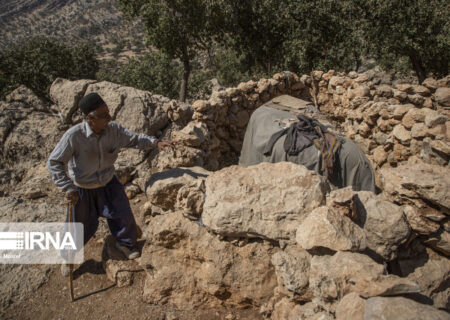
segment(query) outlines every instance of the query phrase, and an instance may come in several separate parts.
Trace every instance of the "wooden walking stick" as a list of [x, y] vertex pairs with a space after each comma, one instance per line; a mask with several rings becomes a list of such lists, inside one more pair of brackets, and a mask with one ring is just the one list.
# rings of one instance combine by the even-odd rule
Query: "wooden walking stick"
[[[70, 290], [71, 302], [75, 301], [74, 300], [73, 280], [73, 270], [72, 257], [72, 253], [70, 249], [69, 248], [68, 253], [69, 272]], [[72, 220], [73, 216], [72, 213], [73, 205], [71, 201], [69, 201], [68, 204], [68, 208], [69, 212], [68, 217], [68, 226], [69, 232], [72, 232]]]

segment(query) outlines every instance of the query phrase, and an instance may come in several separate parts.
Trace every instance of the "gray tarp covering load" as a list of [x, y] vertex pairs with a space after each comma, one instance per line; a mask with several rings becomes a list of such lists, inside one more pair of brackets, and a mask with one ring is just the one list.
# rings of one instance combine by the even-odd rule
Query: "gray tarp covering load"
[[[272, 135], [282, 130], [284, 126], [288, 125], [291, 119], [294, 120], [297, 114], [303, 114], [315, 118], [325, 125], [329, 125], [324, 117], [317, 113], [317, 110], [307, 102], [293, 97], [284, 95], [276, 98], [268, 102], [253, 112], [246, 130], [240, 157], [239, 164], [243, 166], [248, 166], [257, 164], [263, 162], [278, 162], [287, 161], [304, 165], [309, 169], [317, 172], [323, 174], [320, 170], [320, 153], [314, 144], [301, 151], [298, 155], [292, 156], [287, 154], [284, 149], [284, 143], [286, 135], [281, 136], [274, 145], [270, 155], [265, 156], [263, 152]], [[352, 186], [355, 191], [363, 190], [375, 192], [375, 185], [373, 171], [369, 161], [360, 148], [350, 140], [341, 136], [341, 147], [336, 158], [335, 169], [336, 174], [329, 178], [331, 183], [338, 187]], [[332, 129], [331, 132], [335, 133]]]

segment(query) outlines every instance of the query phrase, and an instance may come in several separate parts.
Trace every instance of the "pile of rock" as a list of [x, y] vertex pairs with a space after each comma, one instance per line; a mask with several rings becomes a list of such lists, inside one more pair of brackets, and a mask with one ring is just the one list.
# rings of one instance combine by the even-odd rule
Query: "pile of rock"
[[[380, 316], [389, 319], [447, 319], [448, 315], [436, 308], [448, 308], [450, 269], [448, 259], [434, 252], [437, 243], [422, 241], [411, 234], [417, 231], [410, 227], [410, 218], [404, 213], [409, 207], [396, 204], [388, 199], [391, 193], [376, 195], [370, 192], [354, 192], [349, 188], [330, 191], [330, 187], [324, 178], [300, 165], [289, 163], [263, 163], [247, 168], [233, 166], [214, 172], [189, 168], [169, 170], [159, 177], [155, 177], [147, 192], [150, 202], [146, 204], [147, 241], [140, 264], [148, 272], [143, 298], [150, 303], [169, 303], [181, 307], [188, 301], [193, 306], [213, 306], [222, 305], [259, 307], [265, 317], [273, 319], [349, 319], [375, 319]], [[418, 198], [427, 198], [445, 205], [446, 195], [442, 195], [442, 182], [434, 191], [426, 190], [422, 177], [417, 177], [422, 182], [409, 180], [408, 185], [422, 183], [423, 189], [412, 187]], [[436, 309], [400, 296], [406, 296], [435, 305]]]
[[197, 127], [205, 123], [209, 132], [209, 143], [205, 150], [208, 168], [213, 170], [235, 163], [241, 148], [246, 126], [253, 110], [269, 100], [281, 94], [288, 94], [313, 101], [320, 110], [341, 124], [346, 135], [358, 143], [373, 163], [375, 168], [385, 165], [394, 166], [406, 161], [412, 156], [416, 156], [429, 163], [447, 165], [450, 158], [450, 76], [439, 80], [428, 78], [420, 85], [404, 83], [393, 83], [389, 76], [380, 77], [372, 70], [359, 74], [355, 72], [338, 73], [331, 70], [325, 73], [321, 71], [314, 71], [309, 75], [298, 76], [288, 72], [275, 74], [272, 79], [262, 79], [257, 82], [251, 81], [241, 84], [236, 88], [230, 88], [213, 94], [209, 100], [200, 100], [193, 103], [194, 113], [193, 121], [198, 122]]

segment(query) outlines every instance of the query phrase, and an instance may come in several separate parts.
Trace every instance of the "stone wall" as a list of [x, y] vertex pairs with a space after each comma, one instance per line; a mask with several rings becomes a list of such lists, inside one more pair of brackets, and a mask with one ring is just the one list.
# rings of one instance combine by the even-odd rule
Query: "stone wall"
[[321, 71], [315, 71], [308, 75], [299, 76], [289, 72], [275, 74], [272, 79], [263, 79], [239, 84], [237, 88], [231, 88], [213, 93], [210, 99], [195, 101], [192, 106], [194, 110], [193, 120], [197, 127], [204, 125], [207, 129], [207, 144], [202, 145], [206, 155], [205, 165], [208, 169], [215, 170], [237, 162], [248, 120], [255, 109], [271, 99], [282, 94], [286, 94], [312, 101], [324, 113], [336, 122], [347, 136], [356, 142], [368, 156], [376, 169], [385, 166], [395, 166], [410, 159], [420, 158], [426, 162], [442, 165], [448, 165], [450, 150], [450, 76], [439, 80], [428, 78], [421, 85], [393, 82], [388, 75], [376, 73], [372, 70], [361, 74], [354, 72], [340, 74], [331, 70], [325, 73]]

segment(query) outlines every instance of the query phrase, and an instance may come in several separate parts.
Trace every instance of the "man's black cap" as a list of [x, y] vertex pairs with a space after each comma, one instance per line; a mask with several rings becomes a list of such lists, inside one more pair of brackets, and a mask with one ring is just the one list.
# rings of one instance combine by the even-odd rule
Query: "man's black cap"
[[101, 98], [99, 94], [95, 93], [89, 93], [89, 94], [85, 96], [79, 101], [78, 106], [81, 111], [86, 115], [90, 113], [105, 104], [104, 100]]

